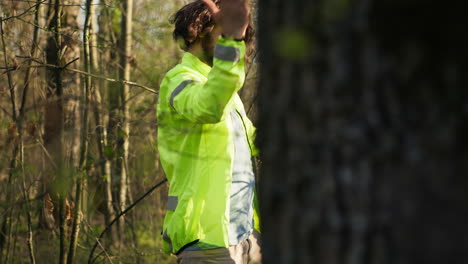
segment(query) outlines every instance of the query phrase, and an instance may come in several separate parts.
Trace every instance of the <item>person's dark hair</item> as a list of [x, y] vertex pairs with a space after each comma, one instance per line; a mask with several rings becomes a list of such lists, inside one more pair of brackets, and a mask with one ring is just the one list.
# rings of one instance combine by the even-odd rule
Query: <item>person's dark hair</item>
[[[178, 42], [180, 47], [186, 52], [198, 39], [200, 34], [214, 25], [214, 22], [211, 14], [205, 4], [201, 0], [197, 0], [186, 5], [171, 16], [169, 22], [175, 26], [173, 33], [174, 40]], [[247, 51], [246, 57], [248, 58], [253, 52], [254, 30], [251, 22], [247, 29], [245, 40]], [[219, 0], [213, 0], [214, 3], [219, 6]]]

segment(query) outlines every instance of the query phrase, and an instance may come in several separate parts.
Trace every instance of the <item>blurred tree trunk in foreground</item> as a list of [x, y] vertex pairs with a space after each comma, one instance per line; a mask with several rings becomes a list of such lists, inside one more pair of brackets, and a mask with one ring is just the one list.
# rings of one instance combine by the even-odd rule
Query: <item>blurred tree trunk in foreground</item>
[[338, 263], [343, 264], [468, 263], [468, 161], [468, 74], [468, 36], [463, 25], [464, 12], [460, 1], [442, 2], [390, 0], [346, 1], [331, 0], [299, 1], [260, 1], [259, 5], [259, 49], [261, 53], [261, 69], [258, 142], [262, 152], [263, 167], [260, 188], [265, 263]]

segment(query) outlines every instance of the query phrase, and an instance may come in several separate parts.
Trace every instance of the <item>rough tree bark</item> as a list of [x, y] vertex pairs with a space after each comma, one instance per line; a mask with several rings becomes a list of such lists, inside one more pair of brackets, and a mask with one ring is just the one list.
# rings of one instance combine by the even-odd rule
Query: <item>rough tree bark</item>
[[[59, 263], [66, 263], [68, 237], [67, 223], [71, 220], [72, 203], [68, 202], [72, 180], [76, 173], [76, 169], [79, 165], [79, 153], [81, 146], [80, 142], [81, 124], [80, 105], [77, 99], [81, 97], [79, 86], [79, 76], [75, 73], [70, 73], [63, 70], [68, 64], [79, 59], [79, 47], [77, 39], [79, 37], [77, 20], [79, 11], [74, 5], [79, 4], [79, 0], [56, 0], [49, 6], [48, 15], [50, 23], [49, 27], [52, 34], [47, 40], [46, 53], [46, 62], [57, 67], [48, 67], [46, 73], [48, 81], [46, 95], [47, 102], [45, 106], [44, 133], [43, 139], [45, 148], [52, 159], [46, 169], [46, 176], [44, 183], [46, 190], [52, 199], [47, 202], [56, 204], [51, 208], [58, 208], [58, 215], [60, 234], [60, 250]], [[57, 213], [52, 210], [44, 210], [45, 219], [50, 219], [46, 223], [48, 227], [54, 228], [55, 222], [49, 213]]]
[[263, 168], [259, 186], [262, 220], [264, 263], [300, 263], [355, 264], [378, 263], [400, 264], [413, 263], [467, 263], [468, 223], [467, 135], [468, 131], [468, 38], [463, 23], [465, 15], [460, 1], [439, 2], [391, 0], [340, 1], [336, 0], [290, 1], [273, 1], [259, 0], [259, 44], [261, 67], [258, 143], [262, 151]]
[[[48, 167], [46, 170], [45, 187], [52, 197], [56, 204], [58, 204], [60, 232], [60, 251], [59, 263], [65, 263], [65, 233], [64, 208], [65, 204], [64, 199], [64, 193], [58, 194], [51, 184], [57, 176], [57, 182], [62, 182], [62, 177], [59, 176], [60, 172], [58, 168], [62, 166], [60, 158], [63, 156], [62, 142], [63, 132], [63, 108], [62, 97], [63, 93], [62, 78], [62, 70], [58, 68], [47, 68], [46, 74], [48, 82], [46, 94], [48, 102], [45, 107], [44, 132], [44, 145], [48, 152], [52, 160], [48, 162]], [[53, 5], [49, 5], [48, 17], [52, 17], [49, 27], [55, 32], [49, 38], [47, 42], [46, 53], [46, 57], [47, 63], [59, 66], [62, 47], [62, 37], [59, 31], [61, 27], [61, 22], [60, 18], [62, 11], [60, 0], [56, 0]], [[51, 220], [45, 224], [52, 229], [55, 225], [54, 218], [46, 214], [54, 211], [44, 210], [45, 219]]]

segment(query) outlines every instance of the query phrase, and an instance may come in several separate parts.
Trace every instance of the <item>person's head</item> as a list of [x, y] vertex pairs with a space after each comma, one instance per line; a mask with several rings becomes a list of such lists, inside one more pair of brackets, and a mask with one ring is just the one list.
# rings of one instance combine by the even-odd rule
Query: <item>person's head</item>
[[[202, 1], [197, 0], [186, 5], [176, 12], [170, 19], [170, 23], [174, 25], [173, 37], [178, 43], [181, 48], [185, 51], [191, 52], [198, 56], [201, 60], [211, 65], [216, 41], [221, 34], [222, 29], [215, 24], [211, 14], [206, 6]], [[254, 30], [252, 24], [249, 24], [245, 38], [247, 49], [246, 60], [248, 61], [254, 50]], [[212, 0], [217, 5], [219, 5], [220, 0]]]

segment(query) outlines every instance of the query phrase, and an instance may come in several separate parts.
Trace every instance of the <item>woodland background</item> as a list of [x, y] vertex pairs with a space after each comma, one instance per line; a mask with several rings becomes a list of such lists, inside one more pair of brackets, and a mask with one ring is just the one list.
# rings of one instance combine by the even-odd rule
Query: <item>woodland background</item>
[[[168, 22], [171, 15], [187, 1], [147, 0], [86, 0], [6, 0], [0, 2], [1, 39], [0, 48], [0, 230], [0, 263], [86, 263], [99, 235], [116, 216], [153, 186], [165, 178], [158, 161], [155, 107], [158, 99], [158, 86], [165, 73], [181, 59], [183, 53], [172, 39], [172, 26]], [[142, 201], [129, 213], [110, 228], [96, 247], [93, 257], [99, 263], [170, 263], [175, 260], [162, 253], [160, 233], [164, 213], [167, 188], [167, 182]], [[247, 100], [246, 107], [251, 106], [254, 91], [255, 67], [251, 67], [249, 82], [242, 95]]]

